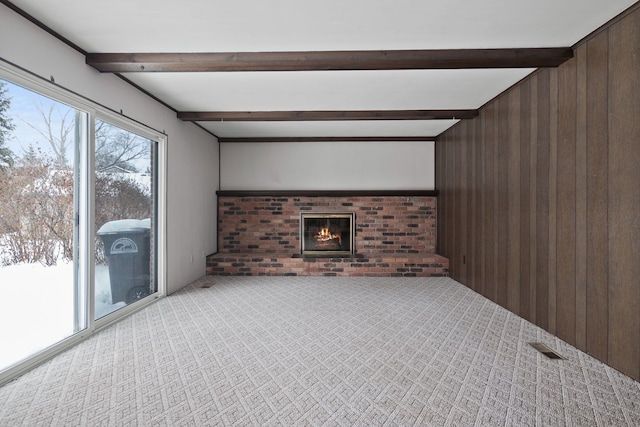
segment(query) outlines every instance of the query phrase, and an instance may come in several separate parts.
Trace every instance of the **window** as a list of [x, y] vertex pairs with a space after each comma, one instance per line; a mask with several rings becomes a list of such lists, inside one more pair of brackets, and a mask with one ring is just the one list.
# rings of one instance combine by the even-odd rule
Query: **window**
[[155, 212], [157, 167], [155, 161], [157, 157], [157, 142], [102, 120], [97, 120], [95, 128], [95, 227], [97, 231], [95, 241], [95, 319], [100, 318], [118, 309], [143, 298], [157, 291], [155, 260], [156, 224]]
[[100, 328], [143, 306], [164, 293], [164, 213], [163, 192], [165, 138], [161, 134], [73, 95], [0, 64], [0, 348], [0, 384]]
[[79, 158], [79, 148], [86, 143], [85, 135], [77, 130], [86, 127], [87, 113], [4, 80], [0, 80], [0, 102], [3, 106], [0, 116], [0, 149], [2, 153], [2, 165], [0, 169], [0, 293], [0, 342], [3, 350], [0, 354], [0, 369], [5, 368], [82, 330], [87, 326], [77, 321], [82, 304], [78, 300], [77, 280], [78, 256], [78, 225], [74, 219], [78, 216], [77, 189]]

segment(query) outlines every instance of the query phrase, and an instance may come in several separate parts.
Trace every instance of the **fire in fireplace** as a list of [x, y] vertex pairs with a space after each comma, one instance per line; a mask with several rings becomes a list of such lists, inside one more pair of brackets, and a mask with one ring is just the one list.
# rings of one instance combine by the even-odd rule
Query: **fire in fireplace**
[[328, 256], [339, 255], [353, 255], [354, 251], [354, 213], [309, 213], [303, 212], [301, 215], [301, 251], [302, 255], [324, 255]]

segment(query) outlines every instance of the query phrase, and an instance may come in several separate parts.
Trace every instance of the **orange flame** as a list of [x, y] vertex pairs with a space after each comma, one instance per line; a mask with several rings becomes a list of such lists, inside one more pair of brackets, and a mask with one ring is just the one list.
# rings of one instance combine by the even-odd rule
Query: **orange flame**
[[334, 234], [330, 232], [329, 228], [322, 228], [317, 234], [316, 238], [318, 242], [326, 242], [334, 239], [338, 239], [341, 245], [341, 234], [339, 233]]

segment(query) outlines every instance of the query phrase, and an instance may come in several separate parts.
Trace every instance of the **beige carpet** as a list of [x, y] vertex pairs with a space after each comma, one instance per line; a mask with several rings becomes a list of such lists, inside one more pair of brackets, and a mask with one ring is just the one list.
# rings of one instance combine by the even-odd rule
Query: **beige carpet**
[[[640, 426], [640, 384], [557, 339], [448, 278], [421, 279], [288, 277], [206, 277], [103, 331], [0, 389], [0, 425], [5, 426], [137, 426], [277, 425], [502, 426]], [[542, 341], [559, 352], [567, 360], [550, 360], [527, 344], [531, 341]]]

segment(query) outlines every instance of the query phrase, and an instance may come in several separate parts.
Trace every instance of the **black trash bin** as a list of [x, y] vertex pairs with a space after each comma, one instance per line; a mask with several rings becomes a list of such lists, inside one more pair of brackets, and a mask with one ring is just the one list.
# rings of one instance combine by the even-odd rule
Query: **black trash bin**
[[123, 301], [129, 304], [150, 294], [150, 219], [139, 220], [133, 219], [110, 221], [99, 228], [97, 234], [104, 243], [104, 250], [108, 261], [112, 304]]

